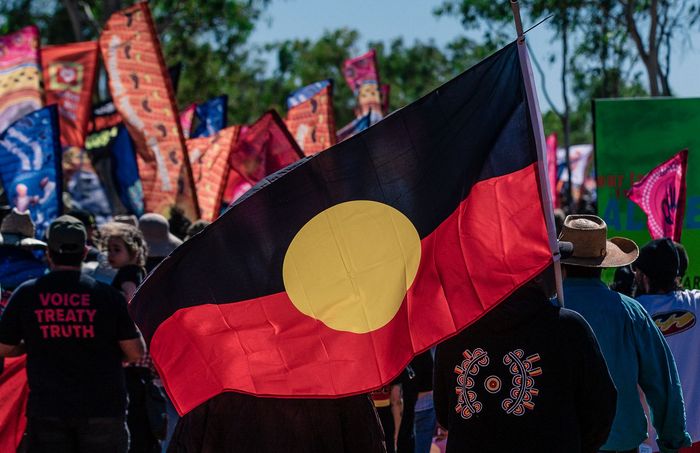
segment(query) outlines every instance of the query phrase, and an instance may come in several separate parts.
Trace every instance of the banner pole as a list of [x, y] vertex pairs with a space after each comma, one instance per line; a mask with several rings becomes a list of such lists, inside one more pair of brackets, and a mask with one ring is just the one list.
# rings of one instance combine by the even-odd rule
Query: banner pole
[[560, 256], [554, 219], [554, 212], [547, 174], [545, 138], [534, 78], [528, 52], [520, 14], [519, 4], [517, 0], [509, 0], [513, 12], [515, 24], [518, 36], [517, 42], [519, 58], [524, 81], [524, 85], [538, 158], [538, 174], [541, 200], [543, 205], [550, 246], [552, 252], [555, 276], [557, 296], [560, 306], [564, 307], [564, 300]]

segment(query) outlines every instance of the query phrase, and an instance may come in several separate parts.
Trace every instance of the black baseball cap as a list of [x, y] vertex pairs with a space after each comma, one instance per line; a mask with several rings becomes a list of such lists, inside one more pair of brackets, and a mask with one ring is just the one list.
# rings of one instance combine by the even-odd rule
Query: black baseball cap
[[55, 219], [50, 225], [47, 234], [48, 239], [47, 242], [49, 250], [55, 253], [64, 254], [75, 254], [82, 253], [86, 245], [87, 234], [86, 229], [82, 222], [76, 218], [68, 215], [64, 215]]
[[678, 274], [680, 265], [678, 253], [674, 244], [669, 238], [663, 238], [651, 241], [640, 249], [639, 258], [631, 265], [635, 269], [639, 269], [651, 279], [657, 281], [668, 281], [674, 279]]

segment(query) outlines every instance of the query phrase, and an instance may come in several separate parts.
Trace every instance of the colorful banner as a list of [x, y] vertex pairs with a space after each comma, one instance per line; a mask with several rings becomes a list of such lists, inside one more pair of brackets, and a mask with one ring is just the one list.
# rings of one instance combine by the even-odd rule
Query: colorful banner
[[196, 104], [192, 104], [179, 113], [179, 120], [182, 128], [184, 137], [188, 140], [190, 138], [195, 115]]
[[683, 150], [665, 162], [653, 169], [627, 191], [626, 196], [640, 207], [647, 216], [647, 224], [650, 235], [653, 239], [668, 238], [680, 243], [686, 200], [686, 175], [688, 151]]
[[598, 213], [606, 220], [610, 236], [622, 236], [631, 238], [641, 246], [651, 240], [647, 225], [647, 216], [635, 203], [625, 197], [625, 192], [654, 167], [682, 149], [688, 149], [687, 174], [687, 191], [682, 243], [691, 255], [688, 270], [682, 282], [685, 287], [691, 289], [700, 289], [700, 259], [693, 259], [693, 252], [700, 250], [700, 178], [692, 176], [700, 174], [700, 159], [692, 150], [700, 150], [700, 136], [697, 131], [700, 120], [700, 98], [654, 98], [650, 99], [625, 99], [595, 100], [594, 105], [595, 154], [598, 200]]
[[325, 80], [304, 87], [292, 93], [287, 100], [287, 112], [286, 124], [290, 132], [305, 155], [311, 155], [323, 151], [336, 143], [336, 133], [332, 100], [333, 96], [333, 89], [332, 80]]
[[97, 69], [98, 45], [96, 41], [44, 47], [41, 50], [41, 59], [43, 67], [43, 75], [46, 98], [46, 104], [57, 104], [60, 122], [60, 135], [63, 146], [83, 147], [92, 106], [91, 100]]
[[39, 56], [39, 29], [35, 26], [27, 26], [19, 31], [0, 37], [0, 132], [4, 131], [11, 124], [28, 114], [43, 107], [41, 86], [42, 78]]
[[207, 137], [212, 135], [226, 127], [227, 119], [227, 111], [228, 95], [220, 95], [201, 104], [197, 104], [195, 110], [195, 115], [199, 121], [199, 123], [192, 134], [192, 138]]
[[557, 135], [554, 133], [546, 137], [547, 171], [554, 209], [559, 207], [559, 193], [557, 187]]
[[65, 188], [70, 197], [71, 207], [85, 209], [93, 214], [98, 224], [105, 223], [111, 219], [113, 212], [107, 193], [97, 172], [93, 165], [89, 152], [83, 148], [74, 146], [68, 146], [63, 149], [62, 165]]
[[376, 56], [376, 51], [373, 49], [360, 56], [346, 60], [343, 64], [343, 74], [348, 85], [353, 93], [357, 94], [358, 91], [365, 82], [372, 82], [379, 86], [379, 74], [377, 69]]
[[223, 196], [226, 180], [230, 167], [229, 160], [231, 152], [237, 140], [240, 128], [239, 126], [231, 126], [213, 134], [207, 137], [194, 138], [187, 141], [188, 153], [190, 158], [194, 180], [197, 190], [197, 196], [203, 220], [213, 221], [218, 217]]
[[110, 90], [116, 106], [136, 146], [138, 167], [143, 188], [145, 209], [150, 212], [156, 212], [169, 217], [171, 207], [176, 205], [183, 209], [186, 216], [191, 219], [200, 218], [196, 195], [169, 74], [165, 65], [149, 9], [146, 3], [140, 3], [113, 14], [106, 24], [100, 37], [100, 45], [105, 66], [109, 75]]
[[345, 60], [344, 65], [344, 74], [346, 81], [355, 95], [357, 100], [356, 117], [360, 117], [371, 113], [370, 119], [372, 125], [383, 118], [384, 105], [382, 101], [378, 70], [376, 60], [376, 51], [373, 49], [363, 55], [352, 59]]
[[10, 125], [0, 136], [0, 176], [10, 204], [22, 211], [28, 210], [36, 227], [36, 237], [42, 239], [49, 223], [62, 212], [62, 196], [61, 147], [59, 137], [57, 106], [52, 105], [33, 112]]
[[[85, 148], [88, 153], [101, 182], [111, 206], [113, 215], [132, 214], [139, 216], [144, 213], [142, 185], [139, 178], [134, 147], [125, 126], [121, 122], [121, 117], [111, 101], [93, 107], [93, 118], [89, 125], [90, 132], [86, 140]], [[102, 126], [95, 130], [96, 125]]]
[[417, 102], [392, 114], [368, 132], [292, 164], [257, 184], [214, 223], [179, 247], [148, 276], [129, 305], [130, 314], [140, 327], [165, 387], [181, 415], [223, 392], [232, 391], [263, 396], [309, 398], [346, 396], [366, 393], [394, 380], [415, 355], [468, 326], [552, 264], [552, 256], [539, 189], [538, 163], [517, 44], [513, 43]]
[[231, 154], [230, 161], [232, 169], [236, 171], [248, 182], [253, 185], [269, 175], [293, 163], [303, 156], [302, 152], [277, 113], [272, 110], [266, 113], [242, 134]]

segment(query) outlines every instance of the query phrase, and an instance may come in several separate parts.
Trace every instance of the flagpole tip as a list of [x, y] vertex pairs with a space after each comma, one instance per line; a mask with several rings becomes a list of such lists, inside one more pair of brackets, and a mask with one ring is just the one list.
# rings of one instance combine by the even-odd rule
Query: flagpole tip
[[518, 42], [522, 44], [524, 41], [524, 34], [519, 5], [518, 0], [510, 0], [510, 5], [513, 12], [514, 20], [517, 34], [517, 38]]

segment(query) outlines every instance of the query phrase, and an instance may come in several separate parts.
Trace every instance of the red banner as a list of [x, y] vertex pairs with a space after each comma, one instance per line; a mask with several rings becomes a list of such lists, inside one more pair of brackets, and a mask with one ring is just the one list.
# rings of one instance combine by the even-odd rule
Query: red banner
[[626, 193], [627, 197], [638, 205], [647, 215], [648, 230], [653, 240], [666, 237], [680, 243], [684, 216], [686, 191], [687, 150], [683, 150], [665, 162], [653, 169], [639, 181]]
[[240, 126], [232, 126], [222, 130], [211, 136], [186, 140], [194, 181], [197, 190], [197, 195], [202, 217], [204, 220], [213, 221], [218, 217], [227, 176], [230, 168], [229, 159], [232, 149], [236, 142], [240, 130]]
[[[312, 155], [328, 148], [336, 143], [336, 136], [332, 98], [333, 84], [329, 81], [323, 81], [304, 88], [288, 98], [288, 109], [286, 124], [290, 132], [305, 155]], [[309, 88], [308, 92], [302, 91]]]
[[62, 45], [45, 47], [41, 49], [41, 57], [43, 68], [43, 75], [47, 104], [57, 104], [60, 121], [60, 136], [62, 145], [80, 147], [84, 145], [91, 106], [91, 99], [97, 67], [98, 45], [96, 41], [91, 41]]
[[16, 32], [0, 37], [0, 132], [22, 117], [42, 107], [41, 76], [41, 70], [39, 60], [39, 32], [37, 26], [28, 26]]
[[241, 176], [251, 184], [255, 184], [267, 176], [281, 169], [298, 160], [303, 154], [276, 111], [268, 111], [242, 135], [231, 154], [230, 164]]
[[177, 110], [171, 80], [164, 61], [149, 9], [146, 3], [140, 3], [113, 14], [107, 23], [100, 37], [100, 45], [104, 62], [109, 76], [109, 85], [115, 105], [122, 117], [136, 146], [139, 172], [143, 186], [145, 209], [150, 212], [155, 212], [169, 216], [170, 206], [179, 205], [190, 219], [200, 218], [191, 170]]

